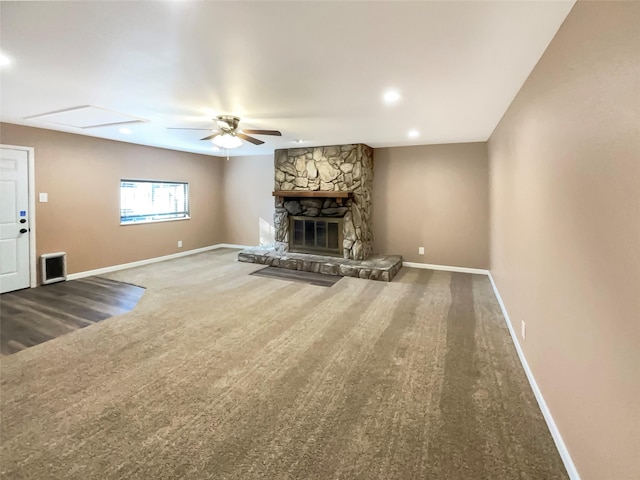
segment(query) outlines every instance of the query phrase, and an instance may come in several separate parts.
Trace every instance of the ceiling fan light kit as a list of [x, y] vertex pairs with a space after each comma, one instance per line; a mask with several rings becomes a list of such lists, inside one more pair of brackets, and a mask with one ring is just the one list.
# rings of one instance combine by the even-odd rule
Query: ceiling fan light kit
[[236, 136], [231, 134], [225, 133], [226, 134], [219, 135], [213, 138], [211, 142], [219, 147], [229, 149], [236, 148], [242, 145], [242, 140]]
[[217, 146], [221, 148], [230, 149], [236, 148], [242, 146], [243, 140], [256, 145], [260, 145], [265, 142], [246, 134], [282, 136], [281, 132], [273, 130], [255, 130], [245, 129], [239, 130], [238, 125], [240, 121], [240, 117], [229, 115], [220, 115], [215, 118], [218, 128], [217, 130], [209, 129], [188, 128], [180, 127], [170, 129], [195, 130], [206, 130], [214, 133], [201, 139], [202, 140], [210, 140]]

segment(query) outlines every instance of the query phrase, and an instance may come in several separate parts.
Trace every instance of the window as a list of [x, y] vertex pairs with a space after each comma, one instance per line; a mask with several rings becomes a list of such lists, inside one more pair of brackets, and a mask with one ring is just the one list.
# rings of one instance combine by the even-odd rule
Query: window
[[184, 219], [189, 219], [188, 183], [138, 180], [121, 180], [120, 187], [120, 221], [121, 225], [169, 220]]

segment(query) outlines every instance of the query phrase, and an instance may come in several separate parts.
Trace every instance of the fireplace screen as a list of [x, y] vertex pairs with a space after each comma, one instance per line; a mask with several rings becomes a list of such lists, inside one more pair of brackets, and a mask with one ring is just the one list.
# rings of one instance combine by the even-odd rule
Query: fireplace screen
[[341, 256], [343, 251], [342, 246], [343, 235], [342, 228], [343, 219], [341, 218], [290, 216], [289, 243], [289, 249], [293, 252], [337, 255]]

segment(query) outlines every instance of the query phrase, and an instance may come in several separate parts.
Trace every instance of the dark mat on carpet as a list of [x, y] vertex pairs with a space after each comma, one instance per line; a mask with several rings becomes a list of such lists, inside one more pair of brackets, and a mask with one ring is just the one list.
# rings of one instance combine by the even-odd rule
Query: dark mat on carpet
[[293, 270], [275, 267], [268, 267], [251, 273], [253, 275], [290, 281], [302, 283], [306, 283], [318, 286], [331, 287], [343, 277], [341, 276], [327, 275], [318, 273]]

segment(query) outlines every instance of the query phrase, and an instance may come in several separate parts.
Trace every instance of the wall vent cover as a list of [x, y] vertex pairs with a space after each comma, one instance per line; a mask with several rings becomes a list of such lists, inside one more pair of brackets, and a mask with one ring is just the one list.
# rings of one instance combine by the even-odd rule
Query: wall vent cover
[[65, 281], [67, 277], [66, 258], [66, 252], [58, 252], [56, 253], [45, 254], [41, 255], [41, 263], [42, 285], [63, 281]]

